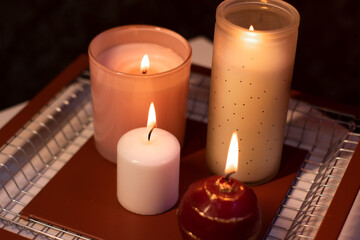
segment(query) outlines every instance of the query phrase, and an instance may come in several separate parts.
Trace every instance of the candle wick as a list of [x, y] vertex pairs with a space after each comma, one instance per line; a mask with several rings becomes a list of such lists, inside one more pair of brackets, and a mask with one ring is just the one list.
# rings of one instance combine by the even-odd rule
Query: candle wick
[[147, 73], [147, 69], [143, 69], [145, 70], [142, 70], [142, 74], [146, 74]]
[[230, 175], [234, 174], [236, 172], [234, 171], [233, 171], [229, 173], [225, 176], [225, 179], [228, 183]]
[[148, 141], [150, 141], [151, 135], [151, 134], [156, 126], [156, 124], [154, 124], [151, 129], [148, 135]]

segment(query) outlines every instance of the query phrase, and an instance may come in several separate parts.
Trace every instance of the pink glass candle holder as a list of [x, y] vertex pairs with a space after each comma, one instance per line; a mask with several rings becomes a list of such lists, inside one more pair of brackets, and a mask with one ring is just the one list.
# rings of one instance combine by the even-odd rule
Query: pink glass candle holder
[[[90, 71], [94, 125], [95, 144], [99, 153], [112, 162], [116, 163], [116, 146], [120, 137], [129, 130], [146, 125], [148, 105], [152, 102], [157, 106], [158, 126], [174, 134], [182, 146], [184, 140], [189, 79], [192, 52], [189, 43], [180, 35], [170, 30], [160, 27], [141, 25], [130, 25], [118, 27], [105, 31], [94, 38], [89, 45]], [[141, 70], [141, 62], [145, 54], [148, 55], [150, 64], [146, 71]]]

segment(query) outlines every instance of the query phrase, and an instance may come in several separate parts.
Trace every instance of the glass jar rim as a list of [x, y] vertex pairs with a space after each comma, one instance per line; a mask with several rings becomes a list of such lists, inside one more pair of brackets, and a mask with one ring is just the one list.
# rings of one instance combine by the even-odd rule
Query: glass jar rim
[[255, 31], [263, 34], [276, 35], [280, 35], [285, 34], [288, 32], [292, 32], [292, 30], [297, 30], [300, 22], [300, 17], [299, 13], [295, 7], [288, 3], [284, 1], [280, 0], [225, 0], [217, 7], [216, 14], [216, 22], [225, 28], [250, 31], [249, 29], [238, 25], [232, 22], [225, 17], [231, 12], [230, 8], [237, 6], [248, 4], [254, 5], [271, 6], [276, 8], [286, 13], [290, 20], [288, 25], [276, 29], [270, 30], [257, 30]]
[[[88, 54], [90, 58], [94, 63], [107, 72], [110, 72], [114, 74], [137, 78], [145, 77], [149, 78], [150, 77], [156, 77], [162, 75], [170, 74], [170, 73], [179, 71], [184, 68], [191, 63], [192, 51], [191, 47], [188, 41], [184, 37], [172, 30], [165, 28], [156, 26], [148, 25], [135, 24], [133, 25], [125, 25], [112, 28], [100, 33], [93, 38], [88, 47]], [[179, 39], [184, 45], [189, 50], [187, 56], [183, 60], [181, 64], [173, 68], [163, 72], [156, 73], [145, 75], [134, 74], [122, 72], [115, 70], [111, 69], [99, 62], [97, 58], [94, 54], [92, 50], [92, 45], [95, 43], [96, 39], [100, 38], [105, 35], [114, 32], [124, 30], [148, 30], [165, 33], [170, 36]]]

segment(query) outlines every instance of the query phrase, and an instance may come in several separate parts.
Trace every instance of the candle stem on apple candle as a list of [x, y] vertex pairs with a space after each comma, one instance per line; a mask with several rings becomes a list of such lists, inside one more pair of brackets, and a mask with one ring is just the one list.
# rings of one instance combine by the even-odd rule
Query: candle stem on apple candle
[[236, 172], [234, 171], [233, 171], [229, 173], [225, 176], [225, 179], [228, 183], [230, 175], [234, 174]]
[[236, 185], [232, 179], [226, 178], [229, 174], [225, 177], [219, 177], [215, 184], [218, 188], [220, 192], [225, 193], [232, 193], [236, 187]]

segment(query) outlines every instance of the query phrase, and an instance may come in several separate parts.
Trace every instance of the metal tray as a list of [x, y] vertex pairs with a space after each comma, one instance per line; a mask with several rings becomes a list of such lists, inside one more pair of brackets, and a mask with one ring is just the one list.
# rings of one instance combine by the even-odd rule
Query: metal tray
[[[12, 137], [0, 149], [0, 227], [30, 239], [89, 239], [76, 233], [61, 229], [44, 222], [32, 220], [24, 220], [19, 217], [20, 212], [82, 146], [93, 134], [90, 83], [88, 70], [85, 70], [69, 85], [57, 94]], [[308, 150], [308, 154], [272, 224], [267, 234], [267, 239], [297, 239], [302, 238], [311, 239], [315, 238], [317, 232], [343, 176], [351, 158], [360, 139], [358, 120], [357, 116], [319, 107], [292, 98], [289, 105], [285, 138], [285, 144]], [[188, 106], [188, 118], [206, 123], [207, 119], [208, 98], [210, 82], [210, 77], [205, 73], [191, 72]]]

